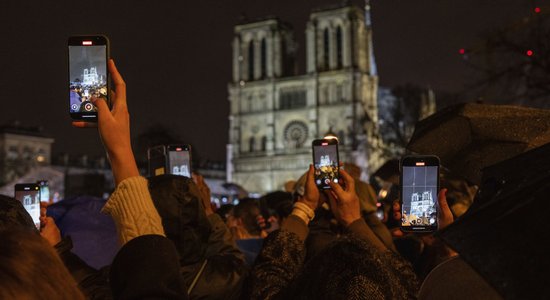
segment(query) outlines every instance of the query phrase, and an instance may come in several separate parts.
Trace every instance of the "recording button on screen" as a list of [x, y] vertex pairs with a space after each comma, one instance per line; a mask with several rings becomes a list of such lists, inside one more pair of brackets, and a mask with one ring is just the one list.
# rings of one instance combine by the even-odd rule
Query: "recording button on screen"
[[88, 111], [92, 111], [93, 109], [93, 105], [90, 103], [86, 103], [84, 107], [85, 110]]

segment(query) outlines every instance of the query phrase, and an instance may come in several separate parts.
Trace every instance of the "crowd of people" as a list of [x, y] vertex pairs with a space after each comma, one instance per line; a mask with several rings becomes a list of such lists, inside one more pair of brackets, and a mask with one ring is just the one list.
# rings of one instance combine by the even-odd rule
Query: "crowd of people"
[[[47, 216], [47, 206], [41, 208], [41, 227], [38, 232], [32, 220], [18, 200], [4, 196], [0, 203], [0, 299], [415, 299], [468, 298], [481, 299], [497, 299], [501, 297], [485, 280], [461, 261], [460, 255], [447, 246], [433, 234], [407, 234], [400, 231], [401, 213], [397, 193], [389, 193], [382, 207], [377, 206], [377, 196], [369, 185], [358, 180], [351, 168], [340, 169], [340, 183], [330, 182], [330, 190], [319, 190], [315, 182], [313, 165], [296, 182], [290, 191], [269, 193], [258, 199], [241, 199], [237, 205], [225, 205], [215, 210], [210, 203], [210, 191], [201, 175], [195, 174], [190, 178], [184, 176], [164, 175], [147, 178], [141, 177], [131, 148], [129, 118], [125, 84], [112, 59], [108, 65], [115, 89], [112, 95], [112, 110], [102, 98], [92, 98], [98, 112], [97, 127], [112, 167], [116, 188], [102, 210], [114, 220], [121, 247], [110, 265], [100, 269], [93, 268], [71, 251], [72, 243], [70, 236], [62, 236], [53, 219]], [[473, 196], [468, 193], [466, 202], [453, 199], [451, 206], [447, 201], [448, 196], [460, 193], [449, 184], [443, 181], [437, 204], [439, 208], [438, 222], [440, 230], [452, 223], [457, 212], [452, 209], [453, 205], [471, 203]], [[95, 126], [89, 123], [74, 122], [77, 127]], [[469, 271], [473, 276], [454, 277]]]

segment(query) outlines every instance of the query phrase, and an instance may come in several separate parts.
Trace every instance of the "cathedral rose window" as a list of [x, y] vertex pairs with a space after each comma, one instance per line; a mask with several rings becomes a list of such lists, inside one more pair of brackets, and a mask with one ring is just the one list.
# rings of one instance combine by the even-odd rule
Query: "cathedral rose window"
[[301, 147], [305, 142], [307, 138], [308, 132], [308, 127], [304, 122], [300, 121], [292, 121], [287, 124], [284, 130], [284, 136], [285, 140], [289, 146], [297, 148]]

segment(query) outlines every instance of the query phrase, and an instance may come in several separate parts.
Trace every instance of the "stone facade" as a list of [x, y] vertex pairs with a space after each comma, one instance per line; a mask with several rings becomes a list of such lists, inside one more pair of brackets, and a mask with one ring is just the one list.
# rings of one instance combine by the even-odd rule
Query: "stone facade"
[[40, 136], [35, 132], [29, 132], [18, 130], [14, 130], [11, 128], [0, 128], [0, 185], [10, 182], [22, 176], [32, 169], [41, 166], [49, 165], [51, 161], [51, 146], [54, 141], [53, 139]]
[[322, 138], [329, 131], [335, 133], [339, 138], [340, 161], [354, 163], [361, 167], [365, 176], [379, 166], [381, 158], [377, 150], [379, 146], [377, 100], [378, 79], [373, 55], [369, 11], [353, 6], [343, 6], [314, 11], [310, 16], [306, 31], [306, 74], [297, 75], [295, 71], [295, 44], [290, 26], [276, 19], [267, 19], [235, 26], [233, 44], [233, 79], [228, 85], [230, 108], [229, 144], [227, 150], [227, 180], [241, 185], [250, 192], [262, 193], [279, 189], [289, 180], [296, 180], [305, 172], [312, 161], [311, 144], [314, 139]]

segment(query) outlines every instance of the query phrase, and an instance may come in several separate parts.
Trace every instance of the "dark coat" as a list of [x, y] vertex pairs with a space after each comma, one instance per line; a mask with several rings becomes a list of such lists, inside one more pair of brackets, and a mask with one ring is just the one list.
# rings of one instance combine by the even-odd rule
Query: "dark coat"
[[348, 236], [336, 240], [324, 248], [304, 264], [305, 250], [304, 244], [295, 233], [284, 230], [272, 232], [264, 241], [264, 247], [257, 258], [256, 263], [251, 273], [248, 293], [249, 299], [414, 299], [418, 290], [418, 282], [411, 266], [402, 258], [391, 251], [381, 252], [363, 240]]
[[[247, 273], [247, 269], [244, 257], [233, 241], [231, 234], [225, 224], [217, 214], [213, 214], [207, 217], [200, 199], [198, 188], [192, 180], [186, 177], [170, 175], [162, 175], [149, 179], [149, 187], [155, 206], [161, 217], [166, 236], [174, 243], [181, 258], [180, 264], [183, 276], [188, 287], [192, 287], [189, 299], [235, 299], [240, 297], [243, 281]], [[198, 276], [201, 269], [202, 273]]]

